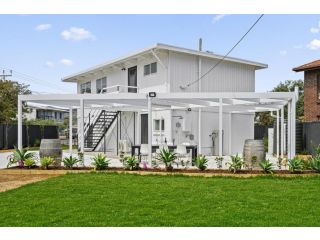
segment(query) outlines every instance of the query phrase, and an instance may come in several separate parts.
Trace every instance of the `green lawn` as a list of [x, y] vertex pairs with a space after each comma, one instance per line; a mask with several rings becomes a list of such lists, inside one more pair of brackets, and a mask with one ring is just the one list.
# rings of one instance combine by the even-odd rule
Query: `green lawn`
[[104, 173], [89, 173], [87, 174], [71, 174], [49, 179], [45, 181], [32, 184], [0, 194], [0, 226], [320, 226], [320, 177], [294, 178], [260, 177], [245, 179], [226, 177], [215, 177], [211, 178], [176, 176], [143, 176], [126, 174]]

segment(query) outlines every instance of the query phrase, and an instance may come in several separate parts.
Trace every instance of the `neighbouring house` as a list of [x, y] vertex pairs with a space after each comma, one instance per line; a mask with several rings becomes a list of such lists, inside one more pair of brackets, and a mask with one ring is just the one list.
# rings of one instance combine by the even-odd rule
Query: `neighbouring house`
[[294, 70], [292, 71], [299, 72], [304, 72], [304, 121], [309, 122], [315, 121], [319, 121], [320, 119], [320, 60], [316, 60], [302, 65], [292, 69]]
[[[219, 62], [223, 56], [208, 52], [189, 49], [158, 43], [153, 46], [85, 70], [63, 78], [63, 81], [77, 84], [78, 94], [108, 94], [117, 92], [124, 93], [147, 93], [151, 92], [164, 93], [209, 92], [213, 93], [224, 92], [255, 92], [255, 71], [266, 68], [267, 64], [227, 56], [213, 71], [209, 71], [211, 67]], [[210, 155], [218, 155], [219, 140], [218, 135], [219, 124], [217, 111], [208, 109], [202, 109], [201, 132], [202, 139], [198, 140], [199, 110], [182, 108], [181, 110], [174, 110], [152, 111], [153, 127], [152, 144], [160, 144], [166, 142], [173, 145], [182, 144], [196, 144], [201, 141], [201, 152]], [[84, 109], [85, 121], [85, 150], [90, 151], [100, 151], [105, 150], [111, 152], [117, 151], [117, 143], [114, 139], [126, 140], [132, 145], [136, 143], [148, 143], [148, 115], [144, 112], [115, 112], [93, 109]], [[223, 122], [225, 122], [223, 129], [223, 154], [242, 152], [245, 139], [254, 139], [254, 112], [248, 113], [233, 113], [229, 119], [229, 113], [223, 113]], [[101, 126], [108, 118], [111, 126], [115, 118], [120, 118], [119, 126], [108, 127], [102, 130]], [[228, 126], [232, 126], [232, 140], [228, 132]], [[201, 81], [195, 81], [203, 75]]]
[[69, 112], [66, 109], [53, 106], [44, 105], [40, 104], [28, 104], [28, 112], [24, 113], [24, 118], [27, 120], [34, 120], [38, 119], [43, 120], [51, 120], [55, 122], [56, 123], [62, 123], [66, 117], [68, 117]]

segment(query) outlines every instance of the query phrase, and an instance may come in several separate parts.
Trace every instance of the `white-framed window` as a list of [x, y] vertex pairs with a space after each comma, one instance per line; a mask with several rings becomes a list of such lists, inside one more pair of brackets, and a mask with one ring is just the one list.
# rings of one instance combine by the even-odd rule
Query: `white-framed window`
[[149, 63], [151, 64], [144, 65], [144, 76], [146, 76], [152, 74], [157, 73], [157, 62], [153, 62], [155, 63]]
[[107, 78], [105, 77], [101, 78], [96, 80], [96, 93], [100, 93], [102, 90], [103, 89], [107, 87]]
[[165, 129], [165, 120], [163, 119], [159, 120], [161, 119], [154, 119], [154, 123], [153, 125], [154, 131], [160, 131], [160, 120], [161, 122], [161, 131], [164, 131]]
[[87, 81], [89, 82], [83, 83], [80, 85], [80, 92], [81, 94], [86, 93], [91, 93], [91, 81]]

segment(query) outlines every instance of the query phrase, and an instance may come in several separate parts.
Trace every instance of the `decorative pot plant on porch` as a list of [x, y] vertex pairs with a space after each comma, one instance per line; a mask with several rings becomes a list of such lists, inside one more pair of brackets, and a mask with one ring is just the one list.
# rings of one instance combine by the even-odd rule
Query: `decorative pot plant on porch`
[[165, 165], [166, 172], [167, 171], [172, 171], [173, 169], [173, 164], [176, 164], [175, 159], [176, 161], [176, 157], [177, 159], [176, 153], [172, 152], [168, 149], [162, 149], [158, 155], [157, 153], [156, 159]]

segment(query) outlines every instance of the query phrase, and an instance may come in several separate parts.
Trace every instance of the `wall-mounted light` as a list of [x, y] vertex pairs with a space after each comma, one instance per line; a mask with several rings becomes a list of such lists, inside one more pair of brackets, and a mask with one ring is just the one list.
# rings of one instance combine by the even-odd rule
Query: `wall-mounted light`
[[124, 67], [120, 70], [125, 71], [127, 69]]
[[156, 92], [149, 92], [149, 97], [153, 98], [156, 97]]

